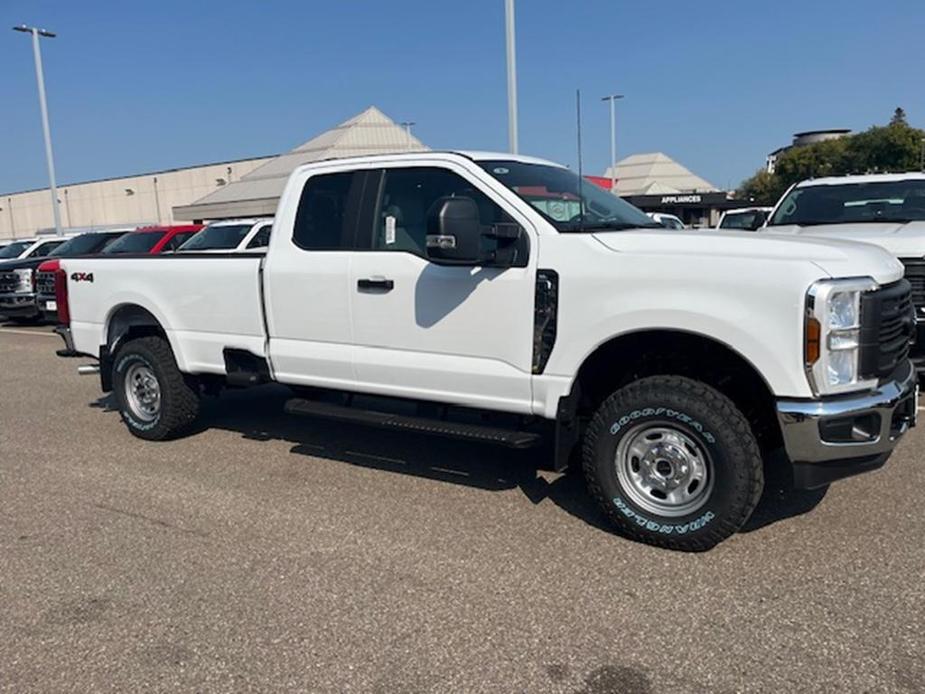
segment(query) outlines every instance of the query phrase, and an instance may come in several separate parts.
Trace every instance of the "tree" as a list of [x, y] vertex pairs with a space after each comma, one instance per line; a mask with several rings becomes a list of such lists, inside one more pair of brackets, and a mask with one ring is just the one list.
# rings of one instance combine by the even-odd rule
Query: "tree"
[[773, 174], [760, 171], [742, 183], [737, 196], [759, 203], [774, 203], [794, 183], [809, 178], [883, 172], [905, 172], [919, 169], [925, 131], [908, 126], [903, 108], [897, 108], [888, 126], [874, 126], [858, 134], [788, 149], [778, 156]]
[[774, 205], [786, 189], [778, 177], [762, 169], [741, 184], [736, 194], [738, 198], [748, 201], [757, 205]]

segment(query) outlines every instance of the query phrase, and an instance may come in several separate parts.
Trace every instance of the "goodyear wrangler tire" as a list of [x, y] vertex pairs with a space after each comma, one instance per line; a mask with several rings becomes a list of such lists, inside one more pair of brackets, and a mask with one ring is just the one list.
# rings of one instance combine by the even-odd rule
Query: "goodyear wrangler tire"
[[169, 344], [161, 337], [144, 337], [129, 341], [119, 349], [113, 361], [113, 388], [122, 419], [132, 434], [145, 440], [163, 440], [176, 437], [188, 429], [198, 416], [200, 399], [193, 383], [180, 372]]
[[706, 551], [739, 530], [748, 519], [759, 501], [763, 487], [763, 469], [760, 451], [748, 421], [727, 397], [703, 383], [679, 376], [650, 376], [628, 385], [612, 394], [598, 409], [586, 432], [583, 448], [583, 468], [590, 491], [610, 521], [627, 537], [652, 545], [683, 551]]

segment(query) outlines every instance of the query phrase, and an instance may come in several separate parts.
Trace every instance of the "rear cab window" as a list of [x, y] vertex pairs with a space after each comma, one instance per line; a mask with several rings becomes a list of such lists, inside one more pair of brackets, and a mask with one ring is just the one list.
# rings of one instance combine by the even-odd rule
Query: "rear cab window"
[[293, 243], [304, 250], [321, 251], [332, 251], [349, 250], [355, 247], [356, 226], [361, 204], [366, 172], [339, 172], [311, 176], [304, 186], [297, 210], [292, 239]]

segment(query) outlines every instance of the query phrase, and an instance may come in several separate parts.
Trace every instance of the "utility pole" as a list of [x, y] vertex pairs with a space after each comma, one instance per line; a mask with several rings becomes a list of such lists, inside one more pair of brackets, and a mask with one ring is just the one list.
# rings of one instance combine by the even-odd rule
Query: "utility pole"
[[602, 101], [610, 101], [610, 138], [611, 160], [610, 173], [611, 185], [610, 189], [613, 194], [616, 188], [616, 135], [615, 104], [616, 100], [624, 98], [621, 94], [613, 94], [602, 97]]
[[32, 38], [36, 76], [37, 80], [48, 170], [55, 230], [58, 236], [62, 235], [61, 219], [56, 187], [54, 161], [53, 157], [42, 62], [39, 41], [39, 37], [54, 38], [56, 34], [46, 30], [23, 25], [12, 28], [12, 30], [31, 34]]
[[511, 153], [517, 154], [519, 149], [518, 140], [518, 124], [516, 68], [515, 23], [515, 15], [514, 0], [505, 0], [506, 49], [507, 65], [508, 128], [509, 148]]

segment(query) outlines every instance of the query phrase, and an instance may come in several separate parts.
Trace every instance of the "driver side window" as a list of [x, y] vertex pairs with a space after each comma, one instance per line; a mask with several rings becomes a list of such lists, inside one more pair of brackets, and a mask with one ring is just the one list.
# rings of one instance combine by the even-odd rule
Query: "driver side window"
[[[375, 208], [372, 249], [380, 251], [404, 251], [426, 258], [426, 238], [428, 231], [428, 219], [434, 212], [434, 205], [445, 197], [466, 197], [472, 199], [478, 207], [480, 224], [486, 229], [499, 224], [515, 224], [514, 220], [470, 182], [453, 172], [435, 167], [412, 167], [406, 168], [387, 169], [382, 172], [383, 178]], [[488, 252], [498, 246], [496, 240], [486, 238], [483, 242]]]

